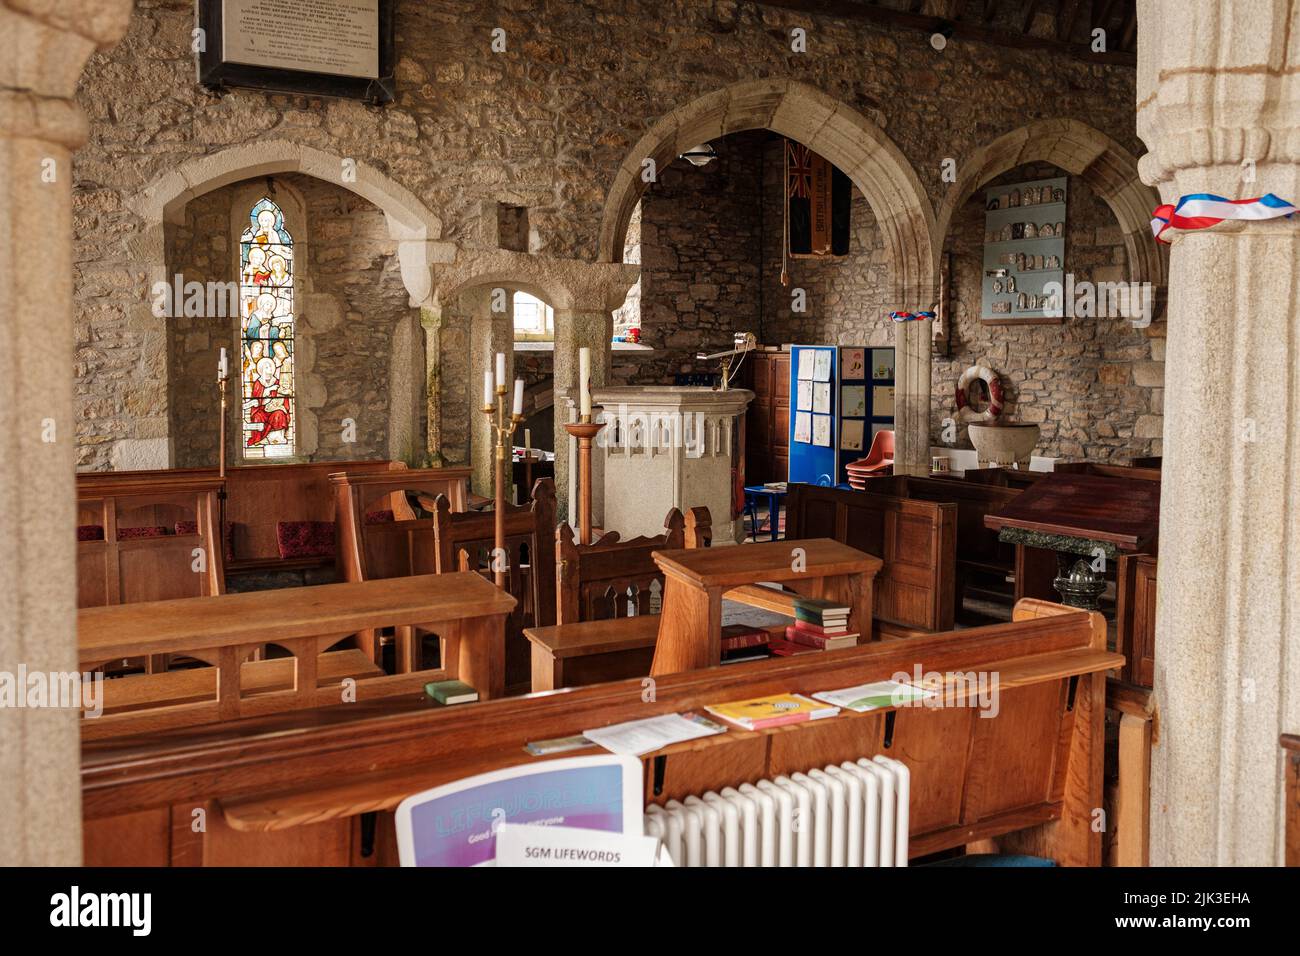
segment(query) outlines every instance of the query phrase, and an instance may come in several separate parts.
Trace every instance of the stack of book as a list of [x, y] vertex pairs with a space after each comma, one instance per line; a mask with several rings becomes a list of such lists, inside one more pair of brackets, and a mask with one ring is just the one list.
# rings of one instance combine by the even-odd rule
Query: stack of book
[[770, 634], [765, 629], [739, 624], [723, 626], [721, 633], [721, 663], [726, 664], [754, 660], [765, 659], [770, 656], [769, 645]]
[[821, 651], [856, 646], [859, 634], [848, 630], [849, 607], [821, 599], [798, 597], [794, 601], [795, 624], [786, 627], [786, 641], [771, 644], [771, 653], [782, 656], [790, 656], [810, 650]]

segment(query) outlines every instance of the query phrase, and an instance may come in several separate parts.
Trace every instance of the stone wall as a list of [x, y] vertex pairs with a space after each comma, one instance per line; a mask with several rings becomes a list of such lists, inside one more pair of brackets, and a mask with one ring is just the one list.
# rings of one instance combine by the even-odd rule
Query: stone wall
[[761, 162], [766, 133], [755, 131], [730, 135], [713, 143], [719, 157], [699, 168], [680, 158], [661, 172], [642, 197], [637, 237], [625, 243], [624, 261], [640, 260], [639, 315], [642, 343], [656, 350], [613, 365], [614, 384], [671, 384], [676, 373], [716, 372], [716, 363], [696, 361], [696, 353], [719, 351], [730, 346], [734, 331], [756, 330], [761, 308], [759, 248], [762, 233]]
[[[283, 206], [296, 253], [295, 300], [297, 311], [295, 328], [297, 461], [389, 457], [390, 360], [397, 323], [414, 318], [398, 269], [395, 243], [389, 238], [382, 211], [352, 192], [308, 176], [290, 174], [274, 177], [275, 200]], [[218, 392], [214, 380], [220, 347], [229, 349], [231, 370], [227, 452], [230, 463], [240, 463], [240, 424], [237, 339], [239, 318], [173, 318], [168, 318], [169, 408], [176, 467], [199, 467], [216, 463]], [[237, 276], [237, 241], [230, 224], [266, 191], [264, 181], [234, 183], [197, 198], [186, 205], [184, 222], [167, 230], [168, 273], [189, 280], [226, 282]], [[404, 458], [409, 450], [394, 447], [391, 454]]]
[[[1160, 452], [1163, 388], [1163, 321], [1143, 330], [1124, 318], [1066, 317], [1063, 324], [996, 326], [980, 322], [985, 187], [1062, 176], [1062, 171], [1048, 164], [1027, 164], [995, 179], [969, 199], [955, 217], [944, 249], [953, 254], [953, 295], [950, 301], [949, 346], [938, 350], [933, 371], [932, 443], [942, 445], [945, 421], [957, 422], [956, 447], [971, 448], [965, 426], [956, 420], [955, 383], [969, 365], [983, 364], [1000, 374], [1006, 401], [1002, 419], [1040, 423], [1041, 435], [1036, 455], [1117, 462]], [[1064, 268], [1077, 282], [1117, 282], [1130, 279], [1128, 258], [1112, 211], [1078, 176], [1068, 176]]]
[[[591, 0], [585, 3], [398, 2], [396, 14], [397, 102], [379, 110], [354, 101], [238, 90], [215, 96], [195, 84], [191, 0], [139, 0], [124, 40], [112, 51], [91, 57], [77, 95], [90, 120], [90, 139], [73, 162], [79, 394], [85, 467], [109, 467], [121, 449], [167, 439], [175, 419], [166, 406], [167, 347], [146, 313], [152, 268], [141, 242], [156, 225], [145, 216], [149, 188], [184, 163], [232, 147], [255, 147], [273, 140], [355, 161], [408, 191], [442, 223], [443, 240], [470, 242], [485, 202], [526, 207], [531, 252], [588, 261], [596, 256], [603, 207], [619, 166], [650, 124], [670, 111], [730, 84], [765, 77], [789, 77], [821, 90], [880, 125], [912, 165], [933, 204], [942, 197], [941, 158], [961, 158], [999, 135], [1046, 116], [1069, 116], [1107, 131], [1133, 152], [1134, 70], [961, 40], [935, 54], [924, 34], [721, 0]], [[791, 52], [790, 30], [807, 30], [807, 53]], [[492, 30], [505, 30], [506, 52], [492, 52]], [[444, 328], [443, 352], [457, 337]]]

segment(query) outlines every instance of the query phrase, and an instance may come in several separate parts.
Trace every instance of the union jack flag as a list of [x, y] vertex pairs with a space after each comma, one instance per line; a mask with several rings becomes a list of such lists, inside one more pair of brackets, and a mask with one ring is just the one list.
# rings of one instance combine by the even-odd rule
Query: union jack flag
[[789, 178], [788, 193], [791, 198], [798, 198], [805, 199], [810, 198], [812, 185], [812, 157], [811, 150], [806, 146], [787, 140]]

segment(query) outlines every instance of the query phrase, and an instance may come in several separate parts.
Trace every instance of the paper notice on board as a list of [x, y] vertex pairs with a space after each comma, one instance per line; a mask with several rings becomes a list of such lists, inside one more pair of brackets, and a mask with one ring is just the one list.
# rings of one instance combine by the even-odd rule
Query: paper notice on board
[[811, 413], [807, 412], [797, 412], [795, 420], [794, 441], [802, 443], [811, 443], [812, 435]]
[[848, 348], [841, 351], [841, 380], [848, 380], [862, 379], [866, 377], [865, 364], [865, 348]]
[[831, 424], [832, 420], [829, 415], [813, 415], [813, 444], [818, 446], [831, 447]]
[[831, 374], [833, 350], [829, 349], [818, 349], [814, 351], [815, 357], [813, 375], [814, 381], [823, 382], [829, 381]]
[[812, 410], [817, 413], [828, 414], [831, 412], [831, 384], [828, 382], [817, 382], [813, 384], [813, 405]]
[[813, 382], [810, 380], [799, 380], [797, 384], [797, 395], [796, 410], [811, 410], [813, 405]]
[[814, 358], [815, 354], [814, 350], [808, 349], [802, 349], [799, 355], [797, 379], [811, 381], [814, 376]]
[[864, 421], [846, 419], [841, 422], [841, 448], [845, 450], [859, 450], [863, 449]]
[[861, 418], [866, 416], [866, 387], [862, 385], [844, 385], [841, 390], [841, 417]]
[[894, 386], [873, 386], [873, 417], [891, 417], [895, 415]]

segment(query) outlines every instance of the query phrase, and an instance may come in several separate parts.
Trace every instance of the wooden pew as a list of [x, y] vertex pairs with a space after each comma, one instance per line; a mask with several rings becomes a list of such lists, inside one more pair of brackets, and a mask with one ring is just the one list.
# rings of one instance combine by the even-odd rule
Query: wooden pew
[[467, 468], [406, 469], [398, 473], [360, 473], [345, 471], [329, 475], [329, 481], [334, 491], [337, 517], [340, 573], [343, 581], [361, 581], [433, 573], [437, 570], [433, 516], [418, 516], [406, 497], [408, 492], [433, 500], [439, 495], [446, 495], [452, 512], [464, 512], [467, 500], [467, 484], [472, 471]]
[[1284, 734], [1279, 739], [1284, 752], [1285, 800], [1285, 852], [1284, 858], [1286, 867], [1300, 867], [1300, 735]]
[[[121, 677], [104, 682], [104, 714], [82, 718], [83, 740], [128, 735], [329, 705], [351, 706], [354, 701], [417, 694], [430, 681], [458, 678], [474, 685], [485, 699], [501, 695], [504, 623], [516, 601], [473, 572], [273, 590], [84, 609], [78, 615], [79, 658], [83, 669], [117, 658], [184, 654], [209, 664], [203, 669]], [[355, 650], [329, 651], [352, 635], [384, 626], [430, 629], [442, 637], [441, 667], [388, 676], [367, 655]], [[284, 649], [292, 657], [248, 662], [249, 653], [269, 644]]]
[[[722, 735], [679, 744], [642, 757], [647, 804], [875, 754], [894, 756], [911, 770], [910, 853], [913, 859], [989, 839], [1007, 852], [1032, 852], [1068, 865], [1100, 865], [1102, 843], [1092, 826], [1094, 808], [1101, 806], [1104, 672], [1120, 663], [1104, 646], [1104, 624], [1098, 615], [1038, 605], [1012, 623], [728, 668], [713, 668], [660, 677], [652, 700], [645, 700], [638, 679], [442, 709], [416, 699], [401, 707], [368, 704], [237, 721], [209, 730], [180, 730], [144, 738], [84, 743], [81, 780], [85, 858], [89, 865], [386, 865], [396, 861], [391, 811], [408, 795], [475, 774], [545, 759], [528, 757], [523, 744], [619, 722], [777, 692], [815, 693], [914, 670], [999, 674], [998, 714], [982, 718], [970, 706], [896, 708], [749, 733], [733, 729]], [[199, 810], [207, 825], [191, 826]]]
[[875, 582], [873, 623], [881, 634], [899, 634], [917, 631], [949, 630], [953, 625], [953, 599], [957, 506], [952, 503], [938, 503], [804, 484], [791, 484], [786, 502], [786, 539], [830, 538], [882, 558], [883, 564]]
[[95, 482], [78, 482], [78, 606], [83, 608], [172, 598], [221, 594], [224, 590], [223, 555], [219, 540], [218, 495], [222, 487], [219, 479], [182, 475], [141, 477], [129, 472], [97, 476]]
[[1154, 697], [1151, 689], [1108, 678], [1107, 684], [1106, 707], [1116, 713], [1118, 719], [1117, 770], [1114, 808], [1107, 809], [1112, 815], [1112, 861], [1117, 866], [1149, 866], [1149, 814], [1151, 747], [1157, 738]]
[[[504, 514], [506, 591], [518, 600], [506, 627], [506, 686], [511, 688], [526, 687], [529, 681], [530, 665], [529, 643], [524, 636], [524, 628], [551, 625], [556, 621], [556, 589], [555, 554], [551, 542], [555, 527], [555, 497], [553, 479], [545, 478], [536, 480], [528, 505], [505, 504]], [[444, 494], [437, 495], [433, 519], [436, 573], [473, 570], [492, 580], [492, 555], [495, 545], [495, 511], [453, 513], [453, 502]]]
[[[615, 532], [590, 545], [576, 544], [574, 532], [566, 522], [555, 531], [556, 627], [531, 627], [524, 633], [531, 646], [531, 689], [536, 692], [649, 674], [658, 630], [658, 616], [664, 577], [651, 555], [657, 550], [685, 546], [687, 521], [674, 507], [664, 519], [664, 535], [638, 537], [622, 543]], [[706, 507], [691, 509], [692, 540], [700, 541], [709, 522]]]

